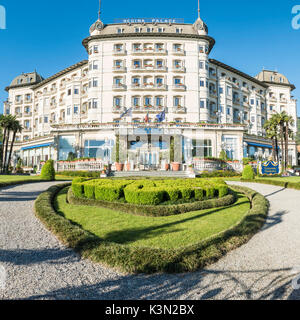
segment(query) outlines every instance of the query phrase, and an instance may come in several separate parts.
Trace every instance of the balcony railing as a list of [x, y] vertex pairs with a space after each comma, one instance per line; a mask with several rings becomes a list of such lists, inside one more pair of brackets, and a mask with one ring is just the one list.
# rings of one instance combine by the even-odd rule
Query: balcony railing
[[145, 72], [154, 71], [165, 72], [167, 71], [167, 67], [165, 66], [161, 66], [150, 64], [149, 65], [139, 66], [132, 66], [132, 71], [137, 72]]
[[132, 90], [167, 90], [167, 85], [163, 84], [145, 83], [143, 84], [132, 84], [131, 89]]
[[185, 52], [183, 48], [173, 48], [173, 54], [176, 55], [185, 55]]
[[15, 100], [15, 104], [18, 105], [23, 104], [23, 100]]
[[121, 114], [126, 111], [125, 108], [126, 107], [118, 106], [113, 106], [112, 111], [112, 112], [116, 113], [120, 113]]
[[181, 84], [177, 84], [173, 85], [173, 90], [178, 91], [185, 91], [186, 89], [186, 85], [179, 83]]
[[116, 91], [123, 91], [127, 89], [126, 85], [122, 84], [114, 84], [113, 86], [113, 90]]
[[114, 48], [113, 53], [115, 55], [126, 55], [127, 53], [127, 51], [123, 48]]
[[173, 107], [173, 112], [176, 113], [186, 113], [187, 111], [186, 107], [180, 106], [177, 106]]
[[31, 117], [32, 116], [32, 112], [25, 112], [24, 115], [24, 117]]
[[147, 106], [132, 106], [132, 109], [134, 113], [148, 113], [146, 112], [152, 113], [161, 112], [166, 109], [165, 108], [165, 107], [161, 105], [160, 106], [156, 106], [151, 105]]
[[126, 72], [126, 67], [122, 66], [114, 66], [113, 69], [114, 72]]
[[176, 65], [174, 66], [172, 71], [175, 72], [186, 72], [186, 68], [184, 66], [178, 65]]

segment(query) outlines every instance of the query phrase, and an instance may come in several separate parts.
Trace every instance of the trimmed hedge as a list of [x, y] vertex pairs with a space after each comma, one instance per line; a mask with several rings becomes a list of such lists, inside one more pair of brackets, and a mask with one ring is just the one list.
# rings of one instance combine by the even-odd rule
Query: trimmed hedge
[[220, 198], [228, 194], [228, 187], [222, 179], [209, 179], [211, 180], [201, 179], [189, 180], [177, 179], [175, 184], [173, 180], [122, 180], [98, 179], [86, 181], [88, 179], [82, 178], [73, 179], [72, 187], [74, 195], [79, 198], [86, 197], [84, 198], [108, 201], [120, 201], [134, 204], [145, 205], [158, 205], [165, 202], [169, 202], [173, 203], [178, 201], [183, 202], [199, 201], [206, 199]]
[[255, 174], [251, 165], [246, 165], [243, 170], [242, 175], [242, 179], [245, 180], [253, 180], [255, 178]]
[[54, 161], [52, 160], [48, 160], [43, 166], [41, 172], [41, 179], [49, 181], [55, 181], [55, 176]]
[[[102, 207], [128, 213], [145, 216], [151, 216], [155, 217], [162, 216], [168, 216], [177, 214], [181, 214], [187, 212], [228, 206], [233, 204], [237, 200], [234, 192], [230, 191], [230, 193], [222, 198], [206, 200], [203, 201], [203, 197], [198, 201], [188, 203], [172, 205], [144, 205], [129, 203], [116, 202], [96, 200], [84, 198], [79, 198], [75, 197], [71, 187], [68, 192], [67, 199], [70, 204], [79, 205], [86, 205], [91, 206]], [[203, 193], [203, 190], [199, 188], [199, 193], [201, 196], [200, 189]]]
[[207, 171], [203, 171], [199, 176], [199, 177], [204, 178], [223, 177], [237, 177], [241, 176], [241, 174], [237, 172], [233, 171], [225, 170], [216, 170], [218, 171], [213, 171], [211, 172]]
[[131, 247], [126, 245], [109, 242], [99, 238], [76, 225], [54, 210], [52, 203], [55, 197], [66, 185], [60, 185], [51, 188], [39, 196], [35, 203], [35, 212], [48, 229], [52, 231], [66, 245], [74, 249], [78, 252], [85, 258], [89, 258], [95, 262], [99, 262], [114, 268], [117, 268], [125, 272], [136, 273], [175, 272], [177, 273], [182, 272], [194, 271], [215, 262], [228, 252], [247, 242], [259, 229], [264, 223], [268, 210], [268, 201], [261, 195], [250, 189], [242, 187], [236, 187], [236, 190], [245, 194], [251, 202], [251, 208], [246, 214], [241, 222], [227, 231], [216, 235], [197, 244], [183, 248], [173, 249], [160, 249], [145, 247]]

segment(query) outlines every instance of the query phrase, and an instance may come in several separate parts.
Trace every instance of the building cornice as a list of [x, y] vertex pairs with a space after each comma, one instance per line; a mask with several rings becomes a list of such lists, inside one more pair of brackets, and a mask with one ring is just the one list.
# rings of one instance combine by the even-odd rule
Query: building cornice
[[240, 75], [240, 76], [245, 78], [265, 88], [266, 88], [270, 87], [266, 84], [247, 74], [234, 68], [227, 65], [217, 60], [213, 59], [209, 59], [209, 62], [215, 65], [223, 68], [236, 74]]
[[61, 71], [46, 79], [41, 82], [40, 82], [32, 87], [32, 89], [36, 89], [58, 78], [76, 69], [88, 64], [88, 60], [84, 60], [71, 66]]
[[4, 89], [8, 92], [11, 89], [16, 89], [28, 87], [28, 88], [32, 88], [34, 86], [39, 84], [40, 83], [42, 82], [36, 82], [34, 83], [22, 84], [18, 85], [8, 86]]
[[105, 40], [112, 39], [110, 40], [121, 39], [132, 38], [134, 39], [139, 38], [143, 39], [144, 38], [166, 38], [171, 39], [169, 38], [184, 39], [206, 40], [209, 42], [209, 54], [215, 44], [215, 39], [209, 36], [205, 35], [187, 34], [165, 33], [125, 33], [123, 34], [106, 34], [102, 35], [90, 36], [84, 39], [82, 43], [88, 53], [88, 43], [93, 40]]
[[280, 83], [267, 81], [264, 81], [262, 82], [269, 86], [279, 86], [290, 87], [292, 92], [294, 90], [296, 89], [295, 85], [291, 84], [284, 83]]

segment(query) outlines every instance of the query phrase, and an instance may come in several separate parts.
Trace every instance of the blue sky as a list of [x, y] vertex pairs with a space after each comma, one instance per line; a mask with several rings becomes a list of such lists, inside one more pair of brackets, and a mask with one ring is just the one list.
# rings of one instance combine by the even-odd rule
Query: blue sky
[[[80, 42], [88, 35], [89, 26], [97, 19], [98, 0], [77, 1], [65, 0], [42, 1], [38, 0], [25, 1], [0, 0], [0, 4], [6, 8], [7, 16], [7, 30], [0, 30], [0, 113], [2, 109], [2, 102], [8, 97], [4, 89], [21, 72], [30, 72], [36, 69], [43, 77], [48, 77], [70, 65], [87, 58], [87, 53]], [[209, 35], [215, 38], [216, 44], [210, 56], [242, 71], [254, 76], [263, 69], [276, 69], [287, 76], [289, 80], [299, 88], [294, 91], [294, 97], [300, 99], [300, 66], [299, 60], [300, 44], [300, 30], [294, 30], [291, 25], [293, 16], [291, 12], [294, 5], [300, 5], [300, 0], [242, 0], [201, 0], [201, 17], [207, 23], [209, 30]], [[112, 1], [102, 0], [102, 21], [109, 24], [118, 18], [154, 17], [159, 18], [182, 18], [188, 23], [193, 23], [197, 17], [197, 0], [176, 1], [168, 0], [153, 0], [144, 3], [140, 0], [122, 1], [118, 0]], [[297, 113], [300, 114], [300, 103]]]

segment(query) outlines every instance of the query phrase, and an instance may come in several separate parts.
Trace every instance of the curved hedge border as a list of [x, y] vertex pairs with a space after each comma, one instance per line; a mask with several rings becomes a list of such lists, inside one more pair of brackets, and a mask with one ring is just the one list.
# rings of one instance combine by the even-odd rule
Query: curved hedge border
[[84, 205], [100, 207], [116, 210], [137, 215], [158, 217], [161, 216], [168, 216], [172, 215], [181, 214], [187, 212], [214, 208], [232, 205], [236, 200], [236, 196], [232, 191], [227, 195], [221, 198], [217, 198], [213, 199], [198, 201], [183, 204], [173, 205], [142, 205], [127, 203], [96, 200], [85, 198], [77, 198], [70, 187], [66, 198], [70, 204], [77, 205]]
[[249, 180], [241, 179], [242, 183], [243, 182], [257, 183], [266, 184], [283, 187], [284, 188], [288, 188], [293, 189], [300, 190], [300, 183], [291, 182], [287, 182], [275, 180], [269, 179], [271, 180], [257, 178], [253, 180]]
[[258, 231], [263, 224], [267, 215], [269, 203], [262, 195], [248, 188], [242, 187], [235, 187], [236, 190], [245, 194], [251, 202], [251, 208], [245, 215], [242, 221], [232, 228], [194, 245], [183, 248], [169, 250], [143, 247], [133, 247], [105, 241], [82, 229], [68, 220], [61, 214], [56, 212], [53, 208], [52, 203], [57, 194], [64, 188], [71, 184], [65, 184], [52, 187], [38, 197], [35, 203], [35, 212], [48, 229], [52, 231], [64, 244], [80, 253], [85, 258], [89, 258], [94, 262], [101, 263], [125, 272], [135, 273], [176, 272], [176, 273], [194, 271], [215, 262], [232, 249], [236, 248], [245, 243]]

